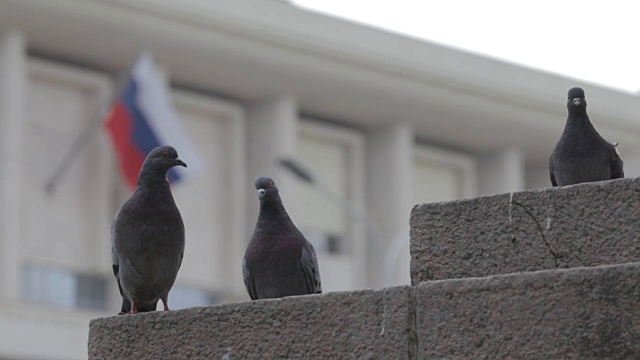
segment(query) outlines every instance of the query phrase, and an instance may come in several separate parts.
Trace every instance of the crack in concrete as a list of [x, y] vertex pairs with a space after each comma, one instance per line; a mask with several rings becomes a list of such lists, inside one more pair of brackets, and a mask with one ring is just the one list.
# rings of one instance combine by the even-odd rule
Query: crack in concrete
[[512, 200], [512, 204], [513, 203], [519, 206], [524, 210], [537, 226], [541, 234], [542, 240], [552, 255], [554, 260], [555, 265], [558, 269], [560, 265], [559, 263], [559, 259], [561, 256], [555, 252], [547, 240], [545, 235], [544, 228], [540, 224], [535, 217], [528, 208], [527, 208], [522, 204], [517, 201]]
[[381, 329], [380, 336], [384, 336], [385, 332], [386, 321], [387, 315], [387, 309], [386, 296], [387, 290], [390, 288], [385, 288], [383, 291], [382, 295], [383, 309], [383, 316]]

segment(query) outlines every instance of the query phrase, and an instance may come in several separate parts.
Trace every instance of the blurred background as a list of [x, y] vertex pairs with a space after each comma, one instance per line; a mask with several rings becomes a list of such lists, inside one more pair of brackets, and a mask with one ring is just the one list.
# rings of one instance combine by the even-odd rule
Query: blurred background
[[[173, 309], [248, 300], [241, 274], [241, 261], [259, 211], [253, 182], [259, 175], [274, 177], [290, 216], [316, 248], [325, 292], [409, 284], [409, 215], [413, 205], [549, 187], [548, 158], [565, 125], [567, 89], [576, 86], [585, 88], [591, 120], [606, 139], [618, 142], [627, 178], [640, 175], [640, 57], [637, 43], [637, 11], [608, 2], [604, 5], [539, 3], [450, 1], [446, 4], [402, 1], [302, 1], [256, 0], [215, 1], [193, 0], [0, 0], [0, 299], [0, 359], [85, 359], [89, 319], [117, 314], [121, 301], [111, 269], [110, 225], [117, 210], [131, 194], [119, 171], [113, 146], [99, 123], [119, 91], [118, 80], [124, 77], [143, 50], [153, 55], [180, 119], [204, 163], [200, 174], [174, 187], [174, 195], [185, 222], [187, 239], [184, 261], [169, 299]], [[45, 187], [79, 137], [87, 139], [49, 192]], [[299, 165], [313, 177], [311, 182], [280, 163], [284, 159]]]

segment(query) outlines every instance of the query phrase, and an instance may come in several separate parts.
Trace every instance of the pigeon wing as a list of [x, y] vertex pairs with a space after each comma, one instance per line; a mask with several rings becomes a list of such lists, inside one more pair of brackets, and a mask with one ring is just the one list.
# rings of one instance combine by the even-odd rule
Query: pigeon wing
[[556, 149], [554, 149], [554, 150], [550, 157], [549, 162], [549, 168], [550, 180], [553, 187], [557, 186], [557, 184], [554, 173], [553, 168], [553, 164], [556, 153]]
[[131, 304], [127, 298], [124, 294], [119, 278], [119, 263], [117, 258], [114, 253], [113, 248], [112, 249], [112, 267], [114, 275], [115, 276], [119, 291], [121, 296], [123, 300], [122, 301], [121, 313], [125, 313], [129, 312], [131, 308]]
[[553, 187], [557, 186], [557, 183], [553, 172], [550, 168], [550, 180]]
[[[112, 247], [111, 251], [112, 261], [112, 269], [118, 286], [119, 292], [123, 300], [121, 308], [121, 313], [126, 313], [130, 311], [131, 305], [129, 301], [124, 294], [119, 278], [119, 261], [115, 253], [113, 246], [113, 232], [114, 228], [115, 220], [114, 220], [111, 227], [112, 241]], [[117, 220], [119, 211], [114, 218]]]
[[320, 276], [318, 263], [316, 253], [313, 247], [309, 242], [306, 241], [301, 253], [300, 262], [301, 268], [304, 275], [307, 286], [308, 292], [309, 294], [322, 293], [321, 281]]
[[617, 148], [618, 143], [609, 143], [611, 146], [611, 158], [610, 163], [611, 179], [624, 178], [624, 172], [623, 168], [624, 164], [620, 156], [619, 152]]
[[246, 289], [249, 294], [250, 298], [253, 300], [257, 300], [258, 298], [253, 277], [251, 275], [249, 270], [246, 265], [246, 259], [247, 258], [243, 259], [242, 269], [244, 282]]
[[112, 267], [114, 275], [116, 279], [121, 296], [125, 297], [124, 296], [122, 288], [120, 284], [119, 277], [119, 263], [117, 257], [115, 256], [113, 248], [112, 249]]

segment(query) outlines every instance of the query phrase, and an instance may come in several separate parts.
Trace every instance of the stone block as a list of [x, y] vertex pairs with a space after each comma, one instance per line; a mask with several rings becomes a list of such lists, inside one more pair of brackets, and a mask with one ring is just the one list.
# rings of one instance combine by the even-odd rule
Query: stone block
[[640, 263], [505, 275], [489, 277], [426, 282], [417, 286], [416, 299], [418, 359], [640, 359]]
[[424, 281], [472, 277], [482, 277], [499, 274], [534, 271], [548, 269], [592, 266], [640, 261], [640, 179], [622, 179], [616, 180], [520, 192], [451, 202], [416, 205], [411, 212], [411, 278], [414, 285]]
[[342, 359], [409, 359], [411, 349], [415, 352], [415, 345], [411, 347], [409, 342], [414, 316], [409, 310], [411, 288], [405, 286], [373, 291], [339, 292], [320, 295], [291, 297], [282, 299], [257, 301], [226, 305], [192, 308], [183, 310], [108, 317], [92, 320], [90, 324], [89, 343], [89, 359], [297, 359], [303, 358]]

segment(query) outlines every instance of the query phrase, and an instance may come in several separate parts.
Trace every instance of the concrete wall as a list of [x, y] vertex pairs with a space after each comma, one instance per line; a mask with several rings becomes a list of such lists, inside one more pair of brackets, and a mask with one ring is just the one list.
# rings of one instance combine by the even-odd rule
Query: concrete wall
[[96, 319], [90, 323], [89, 359], [155, 359], [159, 358], [184, 359], [273, 359], [277, 358], [406, 359], [508, 358], [545, 359], [554, 358], [577, 359], [632, 359], [640, 356], [640, 344], [636, 340], [640, 333], [640, 263], [517, 274], [481, 278], [426, 282], [416, 287], [398, 287], [379, 290], [337, 293], [250, 302], [239, 304]]
[[640, 261], [640, 245], [636, 240], [640, 232], [640, 223], [637, 219], [639, 203], [635, 200], [640, 189], [640, 179], [622, 179], [610, 181], [505, 194], [454, 202], [418, 205], [412, 211], [411, 221], [412, 285], [429, 280], [477, 277], [516, 272]]
[[482, 278], [426, 282], [417, 286], [416, 305], [416, 321], [418, 349], [418, 359], [477, 359], [481, 358], [554, 359], [632, 359], [640, 357], [640, 344], [636, 340], [640, 334], [640, 286], [637, 280], [640, 273], [640, 263], [622, 265], [514, 274]]
[[371, 290], [289, 298], [166, 312], [157, 312], [149, 315], [121, 316], [93, 320], [90, 325], [89, 359], [154, 359], [166, 357], [173, 359], [190, 359], [345, 358], [371, 359], [375, 358], [402, 359], [409, 358], [410, 340], [414, 334], [408, 327], [415, 315], [408, 303], [412, 298], [410, 287], [397, 287], [379, 291]]

